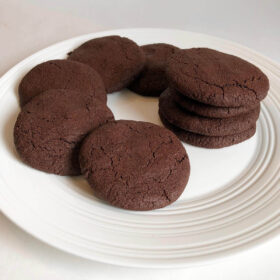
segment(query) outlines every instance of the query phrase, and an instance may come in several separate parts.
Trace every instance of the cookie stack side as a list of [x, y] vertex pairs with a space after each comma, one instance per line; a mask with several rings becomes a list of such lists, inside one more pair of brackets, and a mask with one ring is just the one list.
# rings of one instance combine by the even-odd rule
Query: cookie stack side
[[167, 66], [166, 73], [169, 83], [170, 88], [161, 95], [159, 105], [159, 113], [163, 123], [176, 133], [179, 138], [183, 141], [198, 146], [208, 148], [219, 148], [239, 143], [253, 136], [260, 109], [260, 102], [267, 94], [269, 87], [269, 83], [265, 74], [255, 66], [248, 62], [240, 58], [213, 50], [204, 48], [196, 48], [187, 50], [180, 50], [170, 57]]

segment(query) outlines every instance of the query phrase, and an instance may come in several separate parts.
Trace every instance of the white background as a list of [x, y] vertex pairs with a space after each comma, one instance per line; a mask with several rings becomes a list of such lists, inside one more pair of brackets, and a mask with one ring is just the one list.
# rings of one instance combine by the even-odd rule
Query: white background
[[[32, 53], [56, 42], [82, 34], [109, 29], [137, 27], [159, 27], [185, 29], [189, 31], [199, 32], [224, 38], [240, 43], [256, 50], [280, 63], [280, 0], [255, 1], [249, 0], [222, 1], [150, 0], [39, 0], [0, 0], [0, 76], [15, 64]], [[10, 222], [5, 216], [0, 213], [0, 280], [29, 279], [59, 280], [106, 279], [162, 279], [216, 279], [238, 280], [249, 279], [260, 280], [280, 279], [280, 268], [279, 263], [280, 257], [279, 236], [255, 248], [211, 265], [177, 270], [160, 270], [132, 269], [113, 266], [85, 260], [59, 251], [44, 244], [27, 234]]]

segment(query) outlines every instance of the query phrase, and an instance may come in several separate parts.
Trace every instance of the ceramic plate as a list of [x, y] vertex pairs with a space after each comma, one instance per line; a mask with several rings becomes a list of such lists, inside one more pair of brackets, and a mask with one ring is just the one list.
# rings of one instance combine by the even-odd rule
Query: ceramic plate
[[[205, 35], [175, 30], [153, 29], [130, 29], [104, 32], [86, 35], [68, 40], [49, 47], [29, 57], [17, 65], [0, 79], [0, 157], [1, 161], [0, 176], [0, 208], [9, 218], [26, 231], [49, 244], [68, 252], [90, 259], [113, 264], [138, 267], [182, 267], [205, 262], [226, 256], [257, 244], [279, 233], [280, 223], [280, 148], [280, 66], [268, 59], [249, 49], [227, 41]], [[260, 117], [257, 126], [257, 132], [254, 137], [243, 143], [234, 146], [216, 150], [206, 149], [185, 145], [191, 164], [191, 174], [189, 182], [183, 194], [177, 202], [163, 209], [145, 212], [126, 211], [112, 207], [94, 197], [87, 183], [81, 178], [62, 177], [48, 174], [35, 170], [22, 163], [15, 150], [13, 143], [13, 128], [19, 109], [17, 94], [17, 88], [21, 78], [34, 66], [49, 59], [65, 58], [67, 53], [88, 39], [114, 34], [129, 37], [140, 45], [157, 42], [170, 43], [182, 48], [199, 47], [208, 47], [239, 56], [259, 66], [269, 77], [271, 86], [268, 96], [262, 104]], [[128, 119], [148, 121], [161, 125], [158, 115], [158, 99], [139, 96], [127, 90], [109, 95], [108, 104], [117, 119]]]

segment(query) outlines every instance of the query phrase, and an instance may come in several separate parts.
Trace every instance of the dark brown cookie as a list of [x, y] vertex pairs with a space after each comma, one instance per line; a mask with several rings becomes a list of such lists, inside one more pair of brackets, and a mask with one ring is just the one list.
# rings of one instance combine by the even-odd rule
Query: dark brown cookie
[[146, 58], [146, 62], [144, 68], [139, 75], [132, 83], [129, 87], [132, 91], [145, 96], [158, 96], [168, 87], [168, 83], [165, 74], [166, 63], [169, 56], [173, 54], [174, 52], [180, 48], [167, 44], [161, 43], [156, 44], [152, 44], [141, 46]]
[[168, 89], [170, 90], [175, 102], [183, 109], [185, 109], [190, 112], [194, 113], [198, 115], [210, 118], [227, 118], [236, 116], [241, 114], [246, 113], [258, 107], [259, 103], [252, 105], [248, 106], [232, 107], [219, 107], [206, 104], [196, 101], [185, 96], [184, 96], [174, 89]]
[[258, 108], [254, 109], [249, 112], [235, 117], [227, 118], [208, 118], [199, 116], [185, 110], [182, 110], [174, 101], [168, 88], [164, 93], [162, 93], [159, 99], [159, 111], [164, 118], [169, 122], [174, 125], [182, 129], [187, 131], [204, 135], [213, 136], [222, 136], [235, 134], [249, 129], [254, 125], [258, 118], [260, 110], [260, 105]]
[[106, 103], [107, 97], [103, 81], [98, 73], [90, 67], [84, 64], [78, 62], [65, 60], [50, 60], [36, 66], [28, 72], [22, 80], [19, 86], [19, 94], [21, 107], [28, 102], [35, 96], [47, 90], [54, 89], [62, 89], [77, 90], [80, 95], [90, 95]]
[[168, 61], [166, 72], [170, 85], [184, 95], [195, 100], [211, 105], [225, 107], [235, 107], [252, 105], [260, 102], [267, 95], [269, 87], [269, 81], [266, 75], [258, 68], [252, 64], [238, 57], [210, 49], [204, 48], [192, 48], [194, 49], [181, 50], [172, 55]]
[[69, 54], [68, 59], [78, 61], [87, 64], [96, 70], [101, 76], [104, 82], [106, 90], [108, 93], [120, 90], [128, 86], [144, 67], [145, 59], [143, 52], [137, 44], [128, 38], [117, 36], [109, 36], [93, 39], [86, 42]]
[[165, 127], [169, 129], [175, 133], [181, 141], [196, 146], [205, 148], [209, 148], [213, 149], [226, 147], [240, 143], [252, 137], [255, 133], [256, 129], [256, 125], [242, 132], [233, 135], [221, 136], [207, 136], [186, 131], [179, 128], [171, 124], [160, 114], [161, 120]]
[[80, 164], [82, 172], [88, 181], [97, 196], [107, 201], [114, 206], [132, 210], [149, 210], [163, 207], [177, 200], [185, 188], [188, 181], [190, 170], [188, 157], [184, 148], [179, 139], [170, 131], [164, 128], [150, 123], [124, 120], [120, 120], [106, 124], [95, 130], [84, 140], [80, 152]]
[[17, 119], [14, 129], [14, 140], [16, 148], [23, 161], [34, 168], [50, 173], [62, 175], [79, 175], [80, 171], [78, 159], [79, 149], [80, 143], [87, 134], [93, 129], [110, 120], [113, 120], [113, 115], [104, 102], [102, 102], [89, 96], [88, 98], [80, 98], [79, 93], [71, 90], [49, 90], [35, 97], [23, 107]]

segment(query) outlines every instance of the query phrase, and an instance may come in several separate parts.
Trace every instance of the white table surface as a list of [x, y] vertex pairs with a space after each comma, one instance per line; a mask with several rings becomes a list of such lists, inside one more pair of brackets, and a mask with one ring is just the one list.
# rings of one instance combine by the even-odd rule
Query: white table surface
[[[109, 29], [136, 27], [156, 27], [175, 28], [204, 33], [235, 41], [254, 49], [280, 63], [280, 0], [253, 1], [249, 0], [222, 1], [150, 0], [78, 0], [0, 0], [0, 76], [19, 61], [37, 51], [53, 43], [82, 34]], [[273, 280], [280, 279], [280, 236], [257, 247], [210, 265], [184, 269], [168, 270], [158, 270], [136, 269], [112, 266], [82, 259], [60, 251], [41, 242], [27, 234], [12, 223], [0, 211], [0, 280], [35, 279], [53, 280], [62, 279], [72, 280], [93, 279], [151, 279], [155, 280], [176, 279], [223, 279], [232, 280], [258, 279]]]

